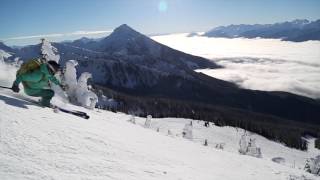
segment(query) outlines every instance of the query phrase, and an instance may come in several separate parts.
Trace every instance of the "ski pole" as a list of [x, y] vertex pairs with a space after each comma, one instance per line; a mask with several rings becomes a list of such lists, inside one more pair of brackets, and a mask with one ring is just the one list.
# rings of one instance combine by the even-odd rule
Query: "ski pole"
[[12, 89], [11, 87], [10, 87], [0, 86], [0, 88], [9, 89], [13, 90]]

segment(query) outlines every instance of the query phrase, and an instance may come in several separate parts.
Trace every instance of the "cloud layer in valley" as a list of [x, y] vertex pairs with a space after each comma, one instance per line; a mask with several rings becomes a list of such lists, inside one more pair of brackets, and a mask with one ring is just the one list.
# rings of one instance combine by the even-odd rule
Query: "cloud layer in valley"
[[310, 41], [298, 43], [294, 42], [288, 42], [275, 39], [248, 39], [240, 38], [234, 39], [216, 38], [198, 37], [200, 36], [189, 37], [185, 34], [175, 34], [171, 35], [157, 36], [151, 37], [155, 40], [176, 49], [192, 54], [208, 58], [225, 67], [224, 69], [203, 69], [198, 71], [217, 78], [233, 82], [244, 88], [271, 91], [285, 91], [314, 98], [320, 98], [320, 41]]

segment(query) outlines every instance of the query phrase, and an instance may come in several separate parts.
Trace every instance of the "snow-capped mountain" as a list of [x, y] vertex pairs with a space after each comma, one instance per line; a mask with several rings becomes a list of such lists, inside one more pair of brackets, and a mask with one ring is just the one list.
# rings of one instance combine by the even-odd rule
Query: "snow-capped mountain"
[[[261, 147], [262, 159], [239, 154], [239, 139], [245, 130], [228, 127], [219, 127], [212, 124], [208, 127], [203, 126], [203, 121], [171, 118], [159, 119], [151, 119], [150, 127], [144, 126], [145, 118], [135, 117], [134, 124], [127, 120], [132, 120], [132, 116], [126, 114], [97, 110], [89, 110], [63, 103], [54, 98], [54, 104], [86, 111], [91, 117], [88, 121], [62, 112], [55, 113], [52, 109], [39, 107], [28, 100], [23, 95], [0, 89], [0, 176], [2, 180], [23, 179], [108, 179], [145, 180], [160, 180], [193, 179], [206, 180], [217, 179], [236, 180], [240, 179], [251, 180], [317, 180], [317, 176], [307, 173], [303, 169], [306, 160], [316, 155], [319, 150], [305, 152], [288, 148], [279, 143], [273, 142], [255, 134], [250, 135], [256, 140], [256, 144]], [[193, 121], [193, 134], [191, 139], [182, 138], [183, 127], [189, 123]], [[204, 139], [208, 139], [208, 146], [203, 146]], [[223, 144], [221, 148], [217, 148], [216, 144]], [[275, 158], [283, 160], [273, 162]]]
[[271, 24], [259, 24], [249, 25], [243, 24], [237, 25], [221, 26], [213, 29], [205, 33], [204, 36], [211, 37], [220, 37], [233, 38], [237, 37], [254, 38], [258, 37], [265, 38], [273, 38], [280, 39], [288, 41], [296, 41], [301, 42], [299, 41], [316, 40], [320, 40], [320, 20], [315, 21], [311, 22], [303, 19], [304, 20], [295, 20], [290, 22], [286, 22]]

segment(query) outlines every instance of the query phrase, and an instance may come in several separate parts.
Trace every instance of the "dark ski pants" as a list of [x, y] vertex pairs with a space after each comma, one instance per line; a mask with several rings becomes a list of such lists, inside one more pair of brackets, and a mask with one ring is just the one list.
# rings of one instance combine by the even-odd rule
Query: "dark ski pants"
[[50, 89], [35, 89], [27, 88], [23, 90], [25, 91], [25, 93], [30, 96], [37, 97], [41, 97], [41, 105], [48, 107], [50, 107], [50, 102], [52, 98], [54, 95], [54, 91]]

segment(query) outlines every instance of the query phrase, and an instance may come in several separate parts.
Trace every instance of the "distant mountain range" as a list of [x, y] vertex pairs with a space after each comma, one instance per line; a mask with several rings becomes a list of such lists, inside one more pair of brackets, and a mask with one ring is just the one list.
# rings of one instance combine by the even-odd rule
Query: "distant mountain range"
[[270, 38], [281, 39], [286, 41], [290, 41], [299, 42], [311, 40], [320, 40], [320, 20], [315, 21], [301, 20], [293, 20], [295, 21], [270, 24], [257, 24], [251, 25], [243, 24], [237, 25], [221, 26], [213, 29], [203, 34], [203, 36], [212, 37], [216, 37], [235, 38], [239, 37], [250, 38], [258, 38], [256, 37], [265, 38]]
[[[73, 59], [79, 61], [79, 73], [86, 71], [92, 73], [95, 87], [121, 101], [123, 106], [122, 111], [136, 113], [142, 115], [151, 114], [157, 117], [173, 116], [205, 119], [226, 125], [231, 125], [252, 128], [251, 130], [260, 134], [266, 133], [267, 137], [274, 138], [287, 143], [294, 142], [290, 140], [283, 140], [288, 136], [280, 135], [286, 128], [291, 131], [298, 126], [294, 122], [315, 124], [308, 130], [302, 128], [293, 133], [299, 134], [295, 137], [296, 145], [288, 144], [295, 147], [300, 148], [300, 137], [302, 133], [316, 134], [319, 129], [320, 101], [284, 92], [269, 92], [241, 89], [232, 83], [217, 79], [193, 70], [203, 68], [223, 68], [207, 59], [187, 54], [173, 49], [157, 42], [125, 25], [120, 25], [113, 33], [106, 37], [98, 40], [83, 38], [72, 42], [52, 43], [60, 51], [61, 63], [65, 63], [68, 60]], [[14, 52], [14, 57], [19, 57], [25, 60], [39, 56], [40, 45], [32, 45], [17, 49], [7, 49]], [[265, 128], [274, 129], [269, 133]]]

